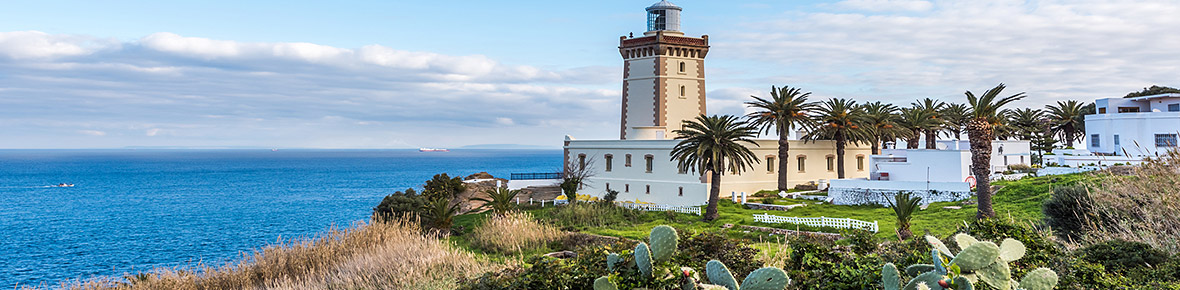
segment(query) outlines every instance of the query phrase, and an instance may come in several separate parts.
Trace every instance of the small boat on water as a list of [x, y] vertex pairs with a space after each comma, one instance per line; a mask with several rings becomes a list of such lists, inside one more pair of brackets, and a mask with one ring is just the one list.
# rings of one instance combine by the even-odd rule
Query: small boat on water
[[72, 187], [76, 186], [73, 184], [62, 183], [58, 184], [53, 186], [54, 187]]
[[419, 148], [419, 152], [449, 152], [449, 150], [448, 149], [436, 148]]

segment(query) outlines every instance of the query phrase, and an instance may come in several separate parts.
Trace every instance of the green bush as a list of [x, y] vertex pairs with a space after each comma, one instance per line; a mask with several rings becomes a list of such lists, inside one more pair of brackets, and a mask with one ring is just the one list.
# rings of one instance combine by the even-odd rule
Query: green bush
[[759, 203], [772, 205], [775, 204], [776, 198], [777, 197], [766, 197], [761, 199], [760, 199]]
[[1109, 272], [1100, 264], [1090, 263], [1079, 259], [1075, 259], [1062, 271], [1059, 270], [1060, 279], [1057, 289], [1120, 289], [1126, 289], [1130, 281], [1126, 277]]
[[[1068, 252], [1061, 246], [1051, 241], [1045, 233], [1027, 224], [1019, 223], [1004, 218], [992, 218], [969, 222], [967, 226], [961, 226], [957, 232], [966, 233], [975, 237], [980, 240], [999, 241], [1005, 238], [1011, 238], [1023, 243], [1027, 250], [1022, 259], [1010, 264], [1012, 277], [1024, 277], [1027, 272], [1042, 267], [1049, 268], [1059, 272], [1066, 262]], [[944, 239], [949, 246], [959, 247], [953, 239]]]
[[839, 245], [849, 246], [855, 254], [863, 255], [874, 252], [878, 249], [879, 245], [876, 240], [873, 233], [866, 230], [856, 229], [846, 229], [841, 230], [841, 234], [844, 238], [836, 242]]
[[881, 276], [879, 266], [885, 263], [880, 256], [875, 254], [863, 255], [858, 255], [846, 246], [839, 246], [829, 243], [819, 243], [802, 240], [794, 240], [788, 243], [791, 249], [790, 258], [786, 263], [784, 268], [793, 281], [794, 289], [879, 289]]
[[643, 211], [625, 208], [606, 203], [584, 203], [574, 203], [564, 206], [554, 208], [549, 214], [548, 219], [559, 226], [569, 230], [575, 230], [584, 229], [590, 227], [597, 227], [621, 224], [643, 223], [653, 220], [654, 218], [646, 216]]
[[435, 175], [432, 179], [426, 181], [422, 195], [426, 197], [429, 200], [444, 198], [449, 200], [466, 190], [466, 186], [460, 177], [451, 178], [445, 173]]
[[399, 191], [385, 197], [382, 200], [377, 206], [373, 208], [372, 219], [375, 221], [387, 221], [402, 218], [414, 218], [419, 214], [419, 210], [426, 204], [426, 199], [417, 193], [412, 187], [403, 192]]
[[679, 230], [680, 240], [677, 253], [673, 258], [673, 264], [703, 270], [707, 261], [718, 260], [725, 264], [732, 272], [737, 280], [741, 280], [745, 275], [763, 266], [756, 259], [759, 250], [750, 247], [737, 240], [713, 233], [704, 233], [692, 235], [683, 230]]
[[1052, 196], [1043, 203], [1042, 210], [1045, 224], [1051, 227], [1058, 236], [1070, 240], [1079, 240], [1091, 226], [1104, 226], [1109, 224], [1108, 219], [1095, 210], [1095, 204], [1089, 193], [1087, 188], [1081, 185], [1075, 185], [1055, 188]]
[[1160, 250], [1152, 248], [1150, 245], [1140, 242], [1116, 240], [1112, 240], [1101, 243], [1088, 246], [1078, 251], [1079, 256], [1085, 261], [1093, 263], [1101, 264], [1108, 270], [1123, 272], [1143, 267], [1154, 268], [1167, 262], [1170, 258], [1169, 254]]
[[607, 190], [607, 191], [601, 200], [601, 201], [609, 204], [614, 202], [616, 200], [619, 193], [617, 190]]

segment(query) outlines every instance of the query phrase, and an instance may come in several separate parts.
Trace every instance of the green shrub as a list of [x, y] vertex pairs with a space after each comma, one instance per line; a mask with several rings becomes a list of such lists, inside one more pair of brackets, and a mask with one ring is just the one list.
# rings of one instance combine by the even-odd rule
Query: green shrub
[[881, 270], [879, 265], [885, 264], [880, 256], [875, 254], [859, 255], [855, 253], [847, 246], [838, 246], [831, 243], [813, 242], [800, 239], [788, 242], [791, 249], [790, 258], [786, 261], [784, 269], [792, 280], [793, 289], [876, 289], [880, 287]]
[[1085, 261], [1093, 263], [1101, 264], [1108, 270], [1123, 272], [1143, 267], [1154, 268], [1169, 260], [1169, 255], [1165, 252], [1153, 248], [1149, 245], [1144, 243], [1131, 241], [1113, 240], [1088, 246], [1078, 251], [1079, 256]]
[[762, 266], [756, 259], [759, 250], [750, 247], [737, 240], [713, 233], [703, 233], [695, 235], [691, 235], [681, 229], [677, 254], [673, 258], [673, 264], [700, 269], [704, 269], [705, 263], [711, 260], [718, 260], [725, 264], [732, 272], [736, 279], [740, 280], [746, 275]]
[[574, 203], [564, 206], [554, 208], [549, 214], [548, 220], [564, 228], [571, 230], [575, 230], [584, 229], [590, 227], [599, 227], [620, 224], [626, 224], [647, 222], [655, 219], [645, 215], [643, 211], [625, 208], [606, 203], [586, 203]]
[[1079, 240], [1092, 223], [1101, 220], [1095, 210], [1093, 201], [1089, 194], [1088, 189], [1080, 185], [1075, 185], [1055, 188], [1052, 196], [1043, 203], [1042, 210], [1045, 224], [1051, 227], [1059, 237], [1071, 240]]
[[1090, 263], [1079, 259], [1075, 259], [1066, 267], [1064, 271], [1059, 271], [1060, 279], [1057, 289], [1126, 289], [1130, 281], [1126, 277], [1109, 272], [1100, 264]]
[[[1044, 267], [1059, 271], [1066, 264], [1067, 252], [1063, 247], [1051, 241], [1045, 233], [1027, 224], [1019, 223], [1003, 218], [990, 218], [992, 219], [976, 220], [971, 222], [965, 227], [961, 226], [957, 232], [967, 233], [981, 240], [998, 241], [1009, 238], [1022, 242], [1026, 248], [1026, 254], [1018, 261], [1011, 264], [1011, 276], [1016, 277], [1023, 277], [1027, 272], [1037, 268]], [[944, 239], [949, 246], [959, 247], [953, 239]]]
[[760, 199], [759, 203], [766, 204], [772, 205], [775, 204], [776, 198], [774, 197], [767, 197]]
[[372, 219], [375, 221], [387, 221], [405, 217], [410, 218], [418, 215], [420, 210], [426, 203], [425, 198], [418, 194], [412, 187], [403, 192], [399, 191], [385, 197], [382, 200], [373, 210]]
[[617, 190], [607, 190], [607, 191], [604, 195], [601, 201], [607, 203], [612, 203], [616, 200], [619, 193]]
[[836, 242], [839, 245], [849, 246], [855, 254], [864, 255], [876, 251], [879, 246], [875, 238], [873, 233], [866, 230], [856, 229], [845, 229], [840, 232], [844, 238]]
[[426, 181], [422, 195], [426, 197], [429, 200], [444, 198], [449, 200], [466, 190], [466, 186], [460, 177], [451, 178], [445, 173], [435, 175], [432, 179]]

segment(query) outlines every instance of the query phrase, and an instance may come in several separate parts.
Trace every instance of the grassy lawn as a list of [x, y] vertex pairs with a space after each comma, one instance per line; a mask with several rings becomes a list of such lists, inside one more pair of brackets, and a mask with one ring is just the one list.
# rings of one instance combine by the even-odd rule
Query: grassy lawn
[[[724, 224], [751, 225], [810, 231], [837, 232], [841, 230], [830, 228], [817, 228], [792, 224], [766, 224], [755, 222], [751, 215], [765, 213], [782, 216], [850, 218], [869, 222], [878, 221], [880, 230], [876, 237], [894, 239], [896, 224], [892, 210], [886, 207], [834, 205], [810, 200], [776, 199], [775, 204], [786, 205], [803, 203], [808, 205], [787, 211], [753, 210], [723, 199], [719, 206], [720, 218], [710, 222], [701, 222], [699, 216], [661, 212], [646, 212], [632, 222], [622, 222], [594, 227], [569, 227], [565, 229], [595, 234], [636, 239], [646, 237], [650, 229], [658, 225], [668, 224], [683, 230], [698, 232], [721, 230]], [[1013, 181], [1000, 181], [992, 184], [1002, 187], [993, 199], [994, 209], [998, 216], [1010, 217], [1019, 221], [1039, 221], [1042, 217], [1041, 203], [1050, 196], [1053, 187], [1075, 184], [1085, 178], [1085, 173], [1029, 178]], [[916, 235], [928, 230], [935, 235], [944, 236], [948, 235], [965, 222], [975, 218], [977, 207], [973, 205], [964, 205], [960, 202], [941, 202], [931, 204], [927, 209], [916, 212], [911, 221], [911, 228]], [[455, 224], [471, 229], [477, 225], [483, 215], [465, 215], [456, 217]], [[553, 220], [554, 207], [527, 210], [540, 221]], [[753, 237], [739, 229], [728, 230], [730, 235]], [[944, 209], [945, 206], [962, 206], [961, 210]], [[759, 197], [750, 202], [760, 202]]]

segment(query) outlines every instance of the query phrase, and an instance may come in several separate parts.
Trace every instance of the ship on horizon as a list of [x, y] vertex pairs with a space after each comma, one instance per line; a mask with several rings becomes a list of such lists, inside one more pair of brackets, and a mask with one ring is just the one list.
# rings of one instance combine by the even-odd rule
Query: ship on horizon
[[437, 148], [419, 148], [419, 152], [449, 152], [449, 149]]

